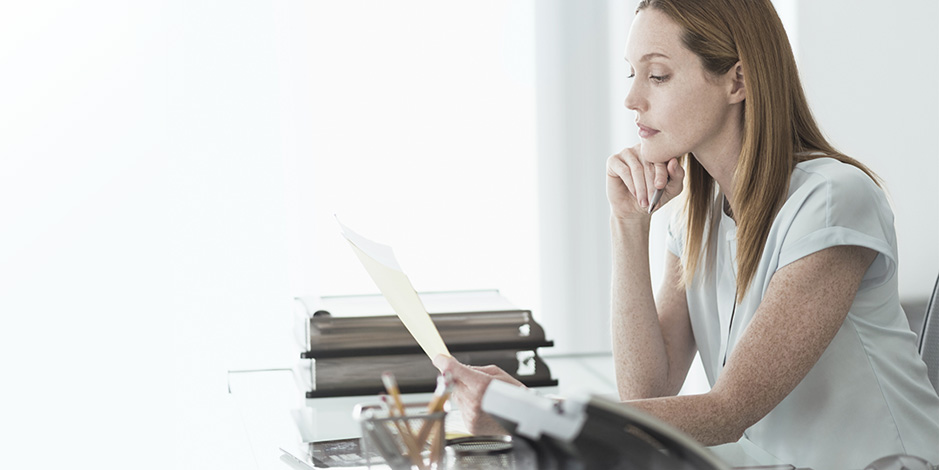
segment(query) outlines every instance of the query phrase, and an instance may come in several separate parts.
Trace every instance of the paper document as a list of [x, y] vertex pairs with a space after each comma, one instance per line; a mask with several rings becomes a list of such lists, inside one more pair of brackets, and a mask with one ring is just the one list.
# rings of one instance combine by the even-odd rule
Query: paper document
[[400, 268], [391, 247], [374, 242], [354, 232], [340, 222], [342, 234], [350, 243], [354, 251], [384, 296], [408, 330], [431, 360], [438, 354], [450, 355], [448, 350], [425, 308], [408, 278]]

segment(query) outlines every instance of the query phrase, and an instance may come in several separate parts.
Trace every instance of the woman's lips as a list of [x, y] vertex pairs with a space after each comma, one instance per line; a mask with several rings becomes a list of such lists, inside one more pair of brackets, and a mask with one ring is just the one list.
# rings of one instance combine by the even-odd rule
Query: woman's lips
[[651, 137], [660, 132], [658, 130], [636, 123], [639, 128], [638, 135], [639, 133], [640, 138], [646, 139]]

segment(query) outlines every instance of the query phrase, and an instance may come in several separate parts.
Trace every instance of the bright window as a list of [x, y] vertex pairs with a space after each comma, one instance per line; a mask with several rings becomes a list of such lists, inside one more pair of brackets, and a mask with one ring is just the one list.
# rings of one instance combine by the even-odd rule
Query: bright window
[[535, 153], [534, 3], [530, 1], [439, 2], [414, 0], [393, 2], [375, 1], [314, 2], [305, 18], [292, 20], [297, 68], [289, 77], [302, 77], [310, 81], [289, 84], [291, 90], [308, 89], [289, 111], [296, 125], [287, 142], [298, 150], [294, 168], [296, 190], [298, 294], [340, 294], [378, 292], [339, 232], [333, 214], [362, 235], [392, 246], [402, 267], [418, 291], [498, 288], [519, 307], [535, 309], [538, 298], [538, 248]]

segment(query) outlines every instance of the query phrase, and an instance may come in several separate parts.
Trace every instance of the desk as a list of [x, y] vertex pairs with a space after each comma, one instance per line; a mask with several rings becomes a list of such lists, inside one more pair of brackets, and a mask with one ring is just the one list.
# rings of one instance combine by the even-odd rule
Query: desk
[[[245, 431], [249, 449], [245, 449], [245, 457], [253, 460], [259, 470], [281, 470], [300, 467], [283, 456], [280, 447], [300, 440], [300, 435], [290, 411], [309, 406], [309, 416], [319, 421], [316, 440], [325, 440], [358, 436], [358, 428], [351, 418], [352, 407], [357, 403], [370, 401], [372, 397], [351, 397], [305, 400], [290, 370], [228, 374], [230, 393]], [[615, 385], [612, 378], [612, 358], [608, 355], [582, 355], [578, 356], [549, 356], [545, 358], [553, 373], [560, 383], [556, 390], [547, 391], [564, 396], [579, 393], [590, 393], [604, 395], [615, 395]], [[717, 455], [734, 466], [751, 466], [781, 463], [748, 441], [711, 447]], [[407, 395], [409, 401], [427, 401], [429, 394]]]

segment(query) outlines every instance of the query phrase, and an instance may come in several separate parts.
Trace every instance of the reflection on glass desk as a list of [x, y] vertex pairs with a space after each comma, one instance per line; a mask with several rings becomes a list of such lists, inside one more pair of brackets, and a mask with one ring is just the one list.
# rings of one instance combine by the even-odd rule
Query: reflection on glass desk
[[[300, 470], [308, 470], [312, 468], [333, 468], [356, 469], [367, 468], [358, 437], [340, 440], [311, 443], [297, 443], [293, 446], [280, 446], [284, 454], [280, 460], [288, 466]], [[446, 469], [471, 469], [475, 470], [494, 469], [518, 469], [537, 468], [537, 461], [532, 448], [523, 442], [517, 443], [513, 442], [511, 448], [507, 451], [464, 453], [452, 450], [454, 446], [449, 442], [442, 467]], [[710, 448], [718, 457], [727, 462], [735, 462], [735, 470], [751, 469], [768, 470], [794, 470], [794, 466], [781, 464], [770, 464], [773, 458], [764, 456], [764, 460], [760, 460], [750, 455], [761, 455], [763, 452], [747, 441]], [[371, 469], [389, 468], [380, 464], [373, 463]], [[373, 455], [373, 459], [380, 458]]]
[[[306, 399], [290, 370], [275, 371], [229, 374], [229, 388], [248, 437], [250, 448], [246, 450], [261, 469], [305, 468], [283, 452], [282, 448], [303, 449], [303, 440], [319, 442], [355, 439], [361, 434], [358, 425], [352, 418], [352, 410], [357, 403], [373, 401], [375, 397], [365, 396]], [[612, 379], [612, 359], [607, 355], [570, 357], [550, 357], [545, 359], [561, 382], [558, 386], [540, 392], [565, 396], [586, 393], [615, 397], [615, 385]], [[709, 448], [722, 460], [735, 467], [780, 464], [778, 460], [750, 442], [743, 440], [739, 442]], [[405, 395], [407, 401], [427, 401], [429, 394]], [[451, 430], [451, 421], [460, 422], [458, 411], [448, 418], [447, 429]]]

